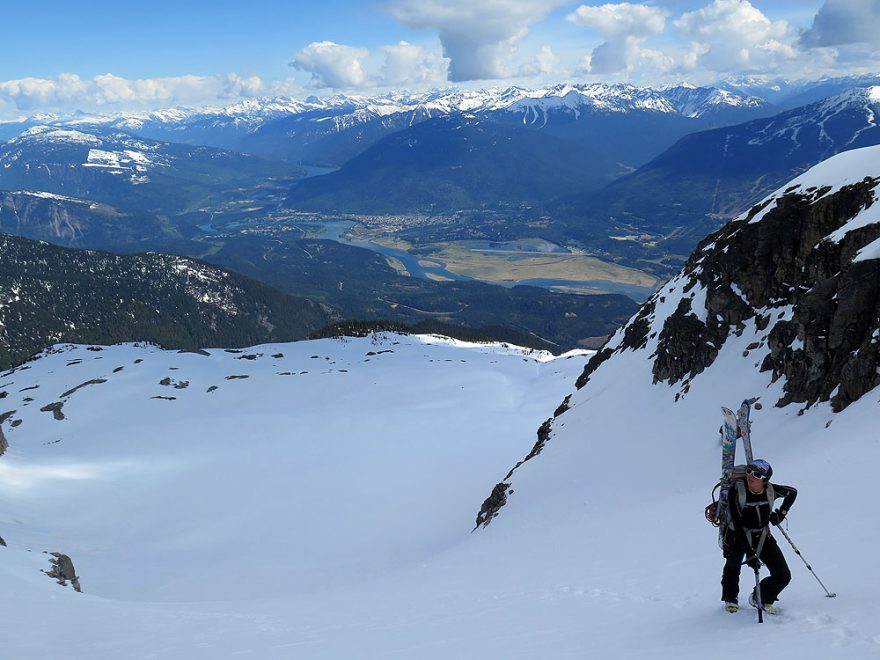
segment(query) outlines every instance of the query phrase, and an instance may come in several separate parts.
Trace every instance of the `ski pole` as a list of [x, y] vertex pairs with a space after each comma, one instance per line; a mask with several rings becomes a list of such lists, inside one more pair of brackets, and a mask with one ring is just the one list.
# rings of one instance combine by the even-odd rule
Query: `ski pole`
[[826, 594], [826, 597], [830, 598], [834, 598], [837, 594], [833, 592], [829, 592], [825, 586], [813, 570], [809, 563], [808, 563], [792, 540], [786, 532], [781, 526], [776, 527], [783, 535], [794, 550], [796, 554], [800, 557], [808, 569], [813, 575], [822, 587]]

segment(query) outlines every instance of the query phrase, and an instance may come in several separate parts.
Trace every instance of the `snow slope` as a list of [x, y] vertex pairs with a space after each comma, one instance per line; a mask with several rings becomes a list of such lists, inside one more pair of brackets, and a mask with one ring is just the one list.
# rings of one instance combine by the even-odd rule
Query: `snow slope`
[[[768, 406], [754, 414], [755, 451], [773, 462], [779, 482], [797, 485], [801, 494], [790, 516], [790, 533], [837, 599], [829, 600], [786, 545], [795, 581], [783, 595], [782, 614], [759, 626], [749, 608], [729, 616], [718, 602], [721, 559], [714, 530], [701, 515], [719, 468], [719, 408], [755, 394], [772, 403], [779, 393], [742, 353], [756, 331], [750, 325], [739, 339], [727, 341], [713, 367], [692, 380], [689, 392], [674, 403], [678, 387], [651, 384], [650, 363], [642, 351], [625, 351], [601, 366], [558, 418], [543, 453], [515, 470], [509, 503], [488, 527], [470, 532], [480, 502], [535, 441], [535, 429], [570, 391], [586, 360], [418, 337], [331, 340], [256, 347], [243, 353], [178, 354], [147, 347], [67, 347], [0, 378], [0, 410], [18, 410], [3, 425], [11, 447], [0, 460], [0, 533], [10, 545], [0, 549], [0, 629], [5, 659], [216, 658], [738, 658], [759, 644], [778, 658], [876, 658], [880, 649], [880, 597], [873, 558], [880, 531], [867, 514], [880, 444], [876, 432], [876, 391], [837, 415], [818, 405], [802, 415]], [[72, 555], [85, 593], [63, 589], [38, 572], [49, 565], [43, 549]], [[63, 422], [39, 408], [63, 399]], [[97, 377], [108, 381], [85, 386], [62, 399], [58, 395]]]

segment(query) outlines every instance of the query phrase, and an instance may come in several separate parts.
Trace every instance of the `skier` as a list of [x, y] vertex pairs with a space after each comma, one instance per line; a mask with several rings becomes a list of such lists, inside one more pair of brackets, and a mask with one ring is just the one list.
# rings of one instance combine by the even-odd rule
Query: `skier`
[[[785, 518], [797, 495], [796, 488], [770, 483], [772, 468], [768, 462], [758, 458], [747, 465], [745, 482], [741, 480], [728, 490], [729, 507], [731, 521], [725, 534], [723, 548], [726, 561], [722, 575], [722, 599], [728, 612], [737, 612], [740, 573], [743, 562], [756, 571], [764, 562], [771, 574], [760, 581], [761, 604], [757, 604], [757, 595], [753, 589], [749, 602], [753, 607], [762, 607], [768, 614], [777, 614], [774, 604], [779, 594], [790, 583], [791, 575], [783, 554], [769, 530], [769, 525], [779, 525]], [[783, 498], [782, 506], [773, 510], [774, 499]]]

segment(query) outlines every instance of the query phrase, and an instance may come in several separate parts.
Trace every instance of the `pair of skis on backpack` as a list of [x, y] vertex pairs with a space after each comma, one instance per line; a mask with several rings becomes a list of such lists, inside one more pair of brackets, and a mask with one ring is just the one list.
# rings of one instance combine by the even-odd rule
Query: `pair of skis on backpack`
[[[711, 523], [719, 528], [719, 546], [723, 548], [724, 537], [730, 521], [728, 506], [728, 491], [734, 482], [745, 477], [745, 465], [735, 465], [737, 439], [741, 439], [747, 462], [750, 463], [753, 459], [750, 432], [750, 415], [751, 405], [758, 399], [746, 399], [736, 413], [728, 408], [722, 406], [723, 422], [721, 430], [721, 444], [722, 448], [721, 465], [721, 479], [713, 490], [713, 501], [705, 510], [706, 517]], [[721, 488], [717, 499], [714, 498], [715, 490]]]

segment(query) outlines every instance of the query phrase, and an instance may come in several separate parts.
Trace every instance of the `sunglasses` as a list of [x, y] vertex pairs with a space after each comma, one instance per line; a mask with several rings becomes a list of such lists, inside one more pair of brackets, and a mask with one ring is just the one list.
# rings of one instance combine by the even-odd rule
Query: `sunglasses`
[[749, 469], [745, 471], [747, 475], [764, 480], [767, 478], [765, 474], [759, 471], [751, 469]]

